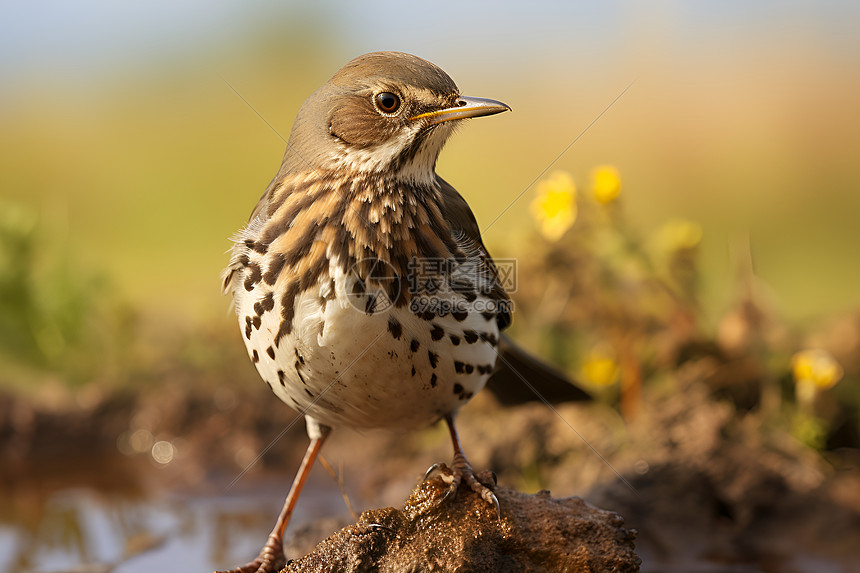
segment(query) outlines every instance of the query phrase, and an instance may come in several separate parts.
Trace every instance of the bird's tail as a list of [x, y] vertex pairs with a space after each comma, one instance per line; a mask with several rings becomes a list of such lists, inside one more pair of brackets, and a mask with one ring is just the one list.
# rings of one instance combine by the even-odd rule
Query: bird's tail
[[590, 400], [592, 397], [561, 371], [537, 358], [518, 346], [506, 335], [502, 333], [498, 347], [499, 357], [495, 369], [488, 382], [487, 387], [503, 405], [512, 405], [532, 401], [544, 401], [555, 403]]

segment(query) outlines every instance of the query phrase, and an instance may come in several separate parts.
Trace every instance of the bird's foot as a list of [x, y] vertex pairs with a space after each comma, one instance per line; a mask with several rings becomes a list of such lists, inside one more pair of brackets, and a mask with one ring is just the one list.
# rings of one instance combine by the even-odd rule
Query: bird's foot
[[[448, 489], [442, 497], [441, 502], [448, 500], [455, 495], [461, 483], [464, 482], [483, 499], [494, 507], [498, 517], [500, 517], [500, 507], [498, 499], [492, 489], [497, 483], [496, 475], [492, 472], [481, 472], [488, 475], [482, 476], [484, 481], [481, 481], [469, 462], [462, 453], [456, 452], [450, 469], [444, 464], [435, 464], [428, 469], [424, 476], [425, 481], [438, 472], [441, 476], [442, 480], [448, 483]], [[444, 471], [449, 469], [450, 473]], [[492, 485], [487, 484], [492, 481]]]
[[266, 543], [260, 552], [256, 559], [244, 565], [242, 565], [228, 571], [220, 571], [215, 573], [277, 573], [283, 569], [288, 563], [283, 551], [283, 545], [282, 540], [274, 535], [270, 535]]

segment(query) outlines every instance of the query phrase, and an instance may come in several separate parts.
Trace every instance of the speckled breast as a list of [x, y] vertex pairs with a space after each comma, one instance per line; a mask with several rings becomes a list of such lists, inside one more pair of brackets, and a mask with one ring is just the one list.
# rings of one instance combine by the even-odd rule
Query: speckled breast
[[433, 297], [411, 296], [408, 304], [393, 305], [390, 289], [381, 284], [370, 284], [333, 260], [316, 283], [292, 298], [292, 329], [283, 335], [279, 296], [293, 295], [283, 292], [239, 291], [236, 303], [247, 349], [262, 378], [282, 401], [317, 421], [328, 426], [411, 428], [427, 425], [462, 406], [483, 387], [496, 362], [499, 332], [494, 313], [480, 310], [492, 307], [493, 300], [450, 292], [435, 292]]

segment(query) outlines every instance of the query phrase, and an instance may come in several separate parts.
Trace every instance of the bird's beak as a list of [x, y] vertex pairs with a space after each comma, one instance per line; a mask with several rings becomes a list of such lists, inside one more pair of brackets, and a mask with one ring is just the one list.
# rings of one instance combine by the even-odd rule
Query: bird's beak
[[511, 108], [505, 104], [495, 100], [483, 98], [461, 96], [458, 98], [457, 106], [433, 111], [417, 115], [409, 118], [410, 120], [423, 119], [427, 120], [427, 125], [433, 125], [447, 121], [491, 115], [511, 110]]

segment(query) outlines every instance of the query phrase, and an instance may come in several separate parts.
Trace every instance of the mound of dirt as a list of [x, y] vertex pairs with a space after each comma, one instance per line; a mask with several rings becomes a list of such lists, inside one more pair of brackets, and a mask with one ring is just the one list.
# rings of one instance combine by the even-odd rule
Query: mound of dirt
[[[585, 572], [600, 571], [639, 572], [640, 559], [634, 552], [635, 531], [625, 529], [620, 515], [594, 507], [579, 498], [554, 499], [546, 489], [530, 496], [508, 488], [496, 486], [495, 491], [500, 503], [501, 515], [497, 515], [494, 508], [467, 487], [460, 487], [454, 499], [442, 500], [448, 488], [443, 477], [451, 472], [444, 466], [440, 474], [417, 485], [402, 510], [391, 508], [364, 511], [356, 524], [345, 527], [319, 544], [309, 555], [289, 563], [285, 572], [438, 571], [548, 571]], [[490, 486], [492, 475], [486, 471], [480, 478]]]

